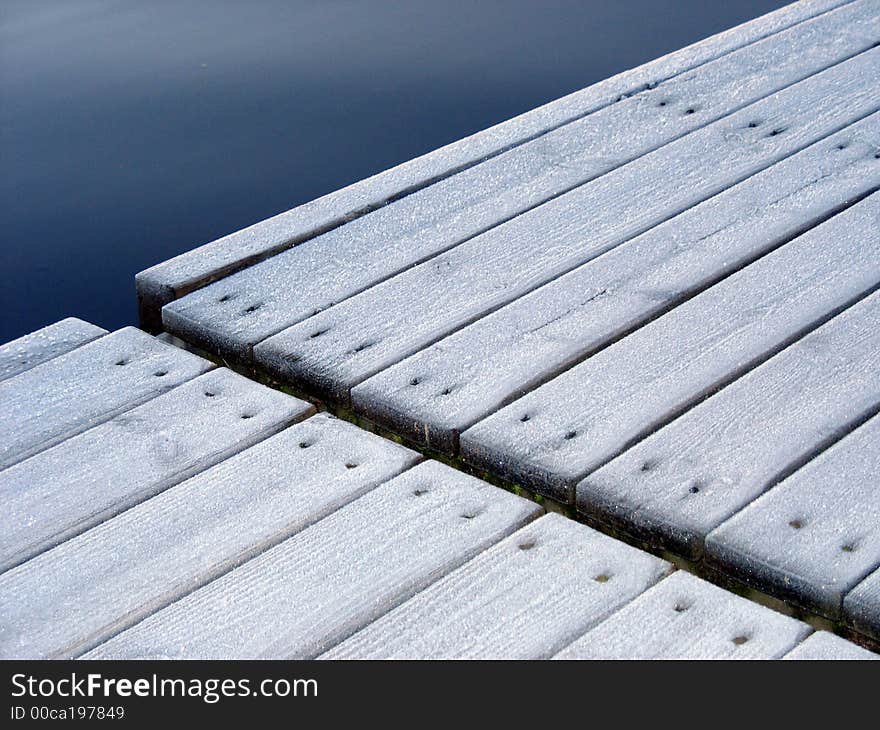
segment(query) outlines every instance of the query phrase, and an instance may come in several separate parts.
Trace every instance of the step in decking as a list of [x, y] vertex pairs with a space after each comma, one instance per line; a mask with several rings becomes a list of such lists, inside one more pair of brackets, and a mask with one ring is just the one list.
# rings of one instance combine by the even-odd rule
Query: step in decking
[[[490, 476], [577, 509], [590, 522], [661, 550], [667, 550], [830, 619], [854, 623], [877, 638], [877, 592], [856, 584], [880, 570], [876, 508], [865, 482], [868, 467], [845, 450], [868, 432], [858, 429], [880, 411], [880, 313], [880, 0], [799, 3], [681, 51], [143, 272], [138, 278], [144, 321], [162, 327], [212, 355], [263, 375]], [[833, 501], [837, 506], [793, 536], [787, 525]], [[770, 512], [781, 533], [764, 523]], [[829, 472], [818, 485], [813, 469]]]
[[[1, 471], [3, 562], [0, 572], [0, 658], [287, 658], [291, 657], [540, 658], [597, 652], [624, 658], [643, 656], [777, 658], [798, 648], [806, 658], [876, 658], [840, 637], [813, 639], [812, 627], [673, 569], [672, 564], [558, 514], [544, 514], [538, 505], [324, 413], [316, 414], [302, 401], [220, 368], [203, 373]], [[52, 367], [28, 371], [56, 379], [63, 363], [81, 363], [59, 354]], [[681, 608], [669, 601], [688, 601], [688, 617], [676, 620]], [[70, 352], [103, 354], [84, 345]], [[639, 631], [620, 629], [637, 620]]]
[[[628, 543], [682, 558], [707, 576], [743, 584], [880, 642], [880, 505], [874, 492], [880, 388], [880, 0], [802, 1], [151, 268], [137, 276], [142, 324], [200, 349], [204, 358], [130, 327], [113, 333], [71, 318], [0, 348], [0, 493], [5, 505], [0, 543], [1, 656], [182, 657], [858, 657], [861, 649], [679, 570]], [[594, 527], [578, 524], [463, 472], [345, 423], [214, 362], [285, 385], [319, 405], [401, 437], [414, 447], [496, 480], [553, 499]]]
[[[669, 563], [558, 514], [542, 514], [542, 507], [324, 413], [313, 415], [309, 405], [221, 368], [205, 373], [0, 472], [4, 566], [0, 570], [0, 658], [290, 658], [546, 658], [579, 655], [750, 658], [782, 657], [813, 635], [812, 627], [676, 570]], [[870, 653], [836, 636], [799, 650], [807, 658], [876, 658]]]

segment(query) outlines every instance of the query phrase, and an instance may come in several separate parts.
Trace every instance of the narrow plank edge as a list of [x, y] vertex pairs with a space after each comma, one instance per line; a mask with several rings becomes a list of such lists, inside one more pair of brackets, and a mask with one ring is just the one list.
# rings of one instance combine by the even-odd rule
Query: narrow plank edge
[[0, 346], [0, 382], [73, 350], [104, 335], [108, 334], [107, 330], [75, 317], [69, 317], [18, 338]]

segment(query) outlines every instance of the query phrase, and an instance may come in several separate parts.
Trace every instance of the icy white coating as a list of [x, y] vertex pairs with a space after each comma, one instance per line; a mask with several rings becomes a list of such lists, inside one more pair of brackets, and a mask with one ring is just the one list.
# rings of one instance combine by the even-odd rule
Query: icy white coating
[[135, 328], [127, 327], [52, 359], [0, 383], [0, 469], [7, 467], [152, 398], [214, 367], [209, 361], [164, 343]]
[[708, 533], [783, 477], [851, 430], [880, 406], [880, 293], [875, 293], [831, 320], [580, 482], [577, 487], [577, 509], [601, 516], [658, 545], [664, 545], [684, 555], [697, 556]]
[[744, 48], [633, 97], [624, 100], [426, 188], [193, 293], [165, 307], [162, 318], [166, 329], [190, 341], [226, 356], [248, 359], [254, 344], [322, 310], [609, 171], [767, 95], [871, 47], [878, 33], [869, 21], [880, 12], [880, 0], [862, 0]]
[[859, 631], [880, 641], [880, 569], [877, 569], [856, 586], [845, 598], [843, 606], [845, 621]]
[[68, 658], [89, 649], [160, 608], [313, 523], [417, 462], [418, 454], [327, 415], [318, 415], [283, 431], [0, 576], [0, 658]]
[[781, 657], [811, 632], [810, 627], [806, 624], [745, 599], [683, 571], [679, 571], [662, 581], [558, 654], [556, 659], [769, 659]]
[[818, 631], [811, 635], [783, 658], [787, 660], [880, 660], [880, 656], [828, 631]]
[[880, 86], [872, 82], [880, 70], [879, 47], [839, 65], [667, 145], [384, 282], [262, 342], [254, 348], [255, 360], [279, 378], [295, 381], [322, 394], [343, 400], [352, 386], [423, 347], [721, 191], [880, 107]]
[[159, 324], [162, 305], [212, 280], [358, 216], [399, 196], [418, 189], [507, 149], [662, 82], [699, 65], [849, 2], [851, 0], [810, 0], [795, 3], [547, 104], [422, 156], [159, 264], [137, 275], [137, 285], [142, 321], [154, 327]]
[[436, 462], [423, 462], [289, 539], [157, 613], [86, 654], [84, 658], [308, 658], [316, 656], [390, 610], [535, 517], [541, 511], [536, 505]]
[[880, 491], [877, 480], [880, 473], [880, 416], [875, 416], [712, 532], [706, 539], [706, 552], [712, 559], [754, 586], [835, 619], [839, 617], [844, 594], [880, 564]]
[[70, 317], [57, 322], [0, 346], [0, 380], [4, 380], [107, 334], [105, 329], [76, 318]]
[[226, 369], [213, 370], [104, 423], [0, 472], [0, 571], [8, 569], [265, 438], [313, 410], [308, 404], [253, 382]]
[[468, 461], [527, 487], [570, 502], [576, 482], [706, 395], [779, 350], [880, 284], [880, 192], [875, 194], [774, 251], [545, 384], [464, 432], [461, 437], [461, 455]]
[[327, 659], [549, 659], [554, 653], [645, 590], [673, 568], [669, 563], [556, 514], [547, 514], [480, 555], [323, 655]]
[[353, 409], [413, 440], [452, 454], [458, 450], [458, 433], [547, 380], [556, 373], [756, 257], [821, 221], [827, 215], [880, 185], [880, 160], [874, 156], [880, 147], [880, 114], [874, 114], [731, 188], [566, 275], [555, 280], [352, 388], [351, 399]]

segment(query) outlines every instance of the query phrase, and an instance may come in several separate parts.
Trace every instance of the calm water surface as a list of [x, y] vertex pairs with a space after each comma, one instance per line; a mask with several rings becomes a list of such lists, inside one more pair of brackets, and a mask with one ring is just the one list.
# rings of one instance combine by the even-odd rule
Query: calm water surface
[[491, 0], [375, 1], [65, 0], [58, 2], [0, 0], [0, 343], [71, 314], [111, 328], [136, 322], [133, 274], [150, 265], [636, 65], [786, 4], [769, 0]]

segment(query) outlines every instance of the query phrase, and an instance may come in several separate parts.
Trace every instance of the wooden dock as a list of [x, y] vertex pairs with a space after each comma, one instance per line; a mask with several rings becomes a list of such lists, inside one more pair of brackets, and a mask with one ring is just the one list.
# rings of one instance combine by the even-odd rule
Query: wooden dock
[[[0, 493], [5, 505], [0, 553], [0, 658], [635, 658], [878, 658], [865, 649], [679, 570], [666, 561], [446, 465], [313, 408], [306, 403], [130, 329], [101, 335], [77, 322], [78, 332], [100, 335], [76, 347], [67, 320], [9, 346], [35, 364], [53, 336], [64, 332], [67, 347], [0, 384], [0, 399], [39, 386], [42, 399], [64, 398], [65, 432], [52, 409], [41, 416], [58, 438], [33, 447], [35, 452], [0, 471]], [[126, 390], [118, 381], [124, 351], [130, 391], [140, 393], [140, 364], [176, 370], [182, 381], [120, 411], [99, 399], [70, 396], [69, 372], [84, 375], [81, 362], [93, 363], [85, 383], [116, 393]]]
[[[480, 480], [283, 394], [130, 328], [111, 334], [72, 319], [0, 348], [0, 356], [14, 351], [22, 371], [0, 384], [0, 400], [15, 404], [26, 386], [39, 395], [32, 401], [61, 404], [37, 413], [26, 433], [52, 436], [27, 440], [0, 472], [0, 495], [5, 505], [0, 553], [0, 658], [670, 658], [878, 658], [861, 647], [676, 569], [671, 563]], [[143, 389], [144, 373], [156, 378], [178, 377], [175, 386]], [[3, 422], [4, 441], [16, 436], [13, 421]], [[128, 407], [120, 406], [120, 392], [129, 392]]]
[[[0, 545], [0, 658], [877, 658], [874, 654], [818, 626], [832, 627], [866, 645], [880, 646], [880, 313], [880, 0], [811, 0], [799, 2], [144, 271], [137, 278], [142, 328], [180, 338], [189, 349], [130, 327], [113, 333], [68, 319], [0, 348], [2, 538]], [[779, 601], [780, 612], [730, 591], [751, 588]], [[543, 506], [498, 486], [543, 497]]]

